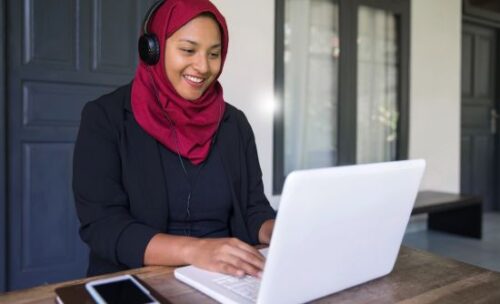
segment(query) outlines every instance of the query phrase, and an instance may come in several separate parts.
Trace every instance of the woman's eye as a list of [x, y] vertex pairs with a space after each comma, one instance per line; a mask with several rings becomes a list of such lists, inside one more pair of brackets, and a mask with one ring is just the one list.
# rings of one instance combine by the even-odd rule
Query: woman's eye
[[187, 54], [193, 54], [194, 52], [194, 50], [190, 49], [181, 49], [181, 51]]
[[220, 54], [218, 53], [210, 53], [210, 56], [213, 58], [219, 58]]

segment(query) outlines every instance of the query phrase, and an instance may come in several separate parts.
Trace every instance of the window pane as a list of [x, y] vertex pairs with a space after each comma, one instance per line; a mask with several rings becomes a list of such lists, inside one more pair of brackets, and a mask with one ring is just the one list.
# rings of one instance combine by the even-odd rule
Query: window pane
[[398, 107], [399, 67], [397, 16], [392, 13], [383, 10], [360, 6], [358, 12], [358, 32], [357, 79], [357, 163], [365, 163], [395, 160], [397, 147], [399, 111]]
[[285, 9], [284, 73], [285, 77], [284, 102], [284, 146], [285, 150], [284, 175], [295, 169], [299, 169], [330, 166], [336, 164], [337, 152], [337, 119], [339, 38], [338, 25], [338, 6], [337, 1], [325, 0], [286, 0]]

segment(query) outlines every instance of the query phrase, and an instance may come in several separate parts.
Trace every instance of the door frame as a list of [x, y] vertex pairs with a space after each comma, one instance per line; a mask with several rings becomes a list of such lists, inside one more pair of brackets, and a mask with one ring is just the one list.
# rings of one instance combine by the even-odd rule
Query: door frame
[[[496, 163], [494, 166], [495, 170], [493, 174], [495, 194], [494, 198], [493, 207], [493, 211], [500, 211], [500, 191], [498, 187], [500, 183], [500, 157], [498, 154], [500, 151], [500, 119], [497, 119], [497, 131], [494, 138], [494, 160]], [[498, 55], [500, 50], [500, 24], [495, 27], [491, 27], [494, 29], [496, 38], [496, 45], [495, 45], [497, 57], [496, 58], [496, 62], [494, 66], [495, 72], [493, 81], [493, 85], [500, 80], [500, 55]], [[494, 105], [497, 113], [500, 113], [500, 87], [495, 85], [496, 89], [494, 91]]]
[[5, 40], [7, 35], [6, 28], [6, 16], [5, 12], [6, 8], [6, 0], [0, 0], [0, 33], [3, 33], [0, 37], [0, 224], [0, 292], [4, 292], [6, 289], [6, 265], [7, 253], [6, 248], [7, 243], [6, 236], [7, 223], [6, 192], [6, 152], [6, 129], [7, 125], [6, 118], [6, 90], [6, 61]]
[[480, 7], [474, 6], [471, 4], [471, 0], [463, 0], [463, 12], [464, 16], [471, 17], [475, 17], [485, 21], [500, 22], [500, 13], [494, 11], [490, 11], [486, 9]]
[[[500, 211], [500, 192], [499, 188], [500, 184], [500, 157], [498, 154], [500, 151], [500, 119], [497, 119], [497, 131], [494, 138], [494, 149], [495, 154], [494, 159], [496, 163], [494, 165], [495, 170], [493, 180], [494, 178], [494, 184], [495, 194], [493, 206], [493, 211]], [[496, 38], [496, 44], [495, 46], [497, 55], [496, 62], [494, 66], [495, 71], [495, 75], [493, 80], [494, 84], [500, 80], [500, 53], [499, 55], [500, 47], [500, 24], [498, 24], [494, 27], [491, 27], [494, 29]], [[495, 86], [494, 93], [494, 105], [497, 113], [500, 113], [500, 86]]]

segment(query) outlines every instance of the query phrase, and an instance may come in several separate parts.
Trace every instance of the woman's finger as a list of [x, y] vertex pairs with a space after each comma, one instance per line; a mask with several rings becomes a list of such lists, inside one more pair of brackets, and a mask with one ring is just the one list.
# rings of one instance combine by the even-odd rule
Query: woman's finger
[[238, 246], [237, 246], [232, 245], [227, 247], [227, 253], [247, 263], [252, 265], [252, 266], [260, 271], [264, 268], [264, 263], [265, 261], [263, 256], [261, 254], [260, 256], [250, 251], [245, 250]]
[[243, 270], [236, 267], [228, 263], [222, 262], [220, 262], [216, 270], [215, 271], [225, 274], [233, 276], [241, 277], [245, 275], [245, 273]]
[[254, 276], [259, 276], [259, 274], [262, 270], [261, 268], [257, 267], [245, 260], [235, 255], [229, 254], [223, 258], [223, 262], [229, 264], [233, 267], [244, 272], [245, 273]]
[[248, 244], [241, 241], [237, 239], [235, 239], [234, 243], [236, 247], [237, 247], [252, 255], [263, 263], [265, 262], [265, 258], [260, 251], [259, 251], [252, 246], [248, 245]]

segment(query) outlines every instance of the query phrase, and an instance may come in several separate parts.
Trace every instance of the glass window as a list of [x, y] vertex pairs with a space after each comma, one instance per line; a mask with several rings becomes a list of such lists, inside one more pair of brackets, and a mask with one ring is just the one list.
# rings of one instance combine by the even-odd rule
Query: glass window
[[276, 0], [276, 44], [275, 75], [276, 97], [279, 102], [275, 116], [273, 193], [280, 193], [286, 175], [294, 170], [360, 163], [368, 163], [404, 159], [407, 154], [408, 110], [409, 22], [410, 2], [406, 0], [384, 1], [360, 0]]
[[338, 71], [339, 47], [338, 14], [338, 5], [336, 1], [326, 0], [312, 0], [308, 1], [288, 0], [285, 5], [284, 58], [284, 169], [284, 175], [295, 169], [299, 169], [331, 166], [336, 164], [337, 140]]
[[360, 6], [358, 12], [357, 59], [357, 130], [356, 159], [357, 163], [366, 163], [396, 160], [396, 155], [399, 112], [398, 107], [398, 80], [399, 64], [397, 24], [397, 19], [394, 14], [383, 10], [364, 6]]

